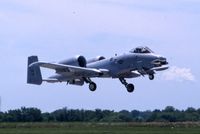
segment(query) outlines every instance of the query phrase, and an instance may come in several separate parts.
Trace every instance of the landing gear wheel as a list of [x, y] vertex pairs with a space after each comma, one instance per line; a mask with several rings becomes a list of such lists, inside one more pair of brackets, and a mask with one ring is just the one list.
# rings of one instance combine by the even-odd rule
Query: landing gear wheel
[[132, 93], [134, 90], [134, 85], [132, 84], [128, 84], [124, 78], [119, 78], [120, 82], [124, 85], [129, 93]]
[[128, 92], [131, 93], [134, 91], [134, 85], [132, 84], [127, 84], [126, 87]]
[[90, 91], [94, 92], [97, 88], [97, 85], [93, 82], [92, 81], [89, 85], [89, 87]]
[[154, 74], [149, 74], [149, 79], [152, 80], [154, 79]]

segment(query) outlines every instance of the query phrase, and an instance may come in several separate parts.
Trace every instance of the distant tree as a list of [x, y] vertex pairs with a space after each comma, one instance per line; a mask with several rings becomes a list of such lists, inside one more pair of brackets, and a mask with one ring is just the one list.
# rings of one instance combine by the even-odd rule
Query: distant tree
[[119, 118], [119, 114], [115, 112], [114, 112], [108, 116], [105, 116], [102, 120], [101, 118], [101, 122], [121, 122], [123, 121]]
[[185, 112], [183, 111], [176, 110], [174, 114], [175, 118], [176, 116], [176, 121], [179, 122], [184, 122], [185, 120]]
[[146, 122], [148, 119], [152, 114], [153, 113], [149, 110], [145, 111], [140, 113], [140, 117], [138, 121], [139, 122]]
[[163, 113], [161, 116], [161, 118], [168, 122], [176, 122], [177, 120], [176, 115], [175, 117], [174, 113]]
[[91, 110], [86, 110], [84, 113], [84, 121], [89, 122], [87, 121], [91, 122], [89, 121], [95, 121], [95, 112]]
[[139, 117], [140, 113], [141, 112], [137, 110], [133, 110], [131, 111], [131, 115], [133, 119], [134, 120], [135, 120]]
[[130, 112], [126, 110], [121, 110], [123, 111], [118, 112], [107, 110], [95, 109], [97, 110], [90, 110], [68, 109], [66, 108], [60, 109], [50, 113], [41, 113], [40, 109], [34, 108], [28, 108], [22, 107], [21, 109], [9, 110], [6, 112], [0, 112], [0, 122], [42, 122], [40, 121], [47, 122], [133, 122], [131, 121], [138, 122], [174, 122], [195, 121], [200, 121], [200, 109], [197, 109], [190, 107], [185, 110], [180, 111], [171, 106], [167, 106], [163, 111], [157, 109], [152, 112], [153, 111], [141, 111], [133, 110]]
[[103, 119], [103, 113], [101, 109], [96, 109], [95, 112], [95, 119], [94, 117], [95, 121], [101, 121], [99, 120]]
[[195, 113], [196, 111], [196, 109], [191, 107], [187, 108], [185, 112], [190, 113]]
[[8, 116], [7, 115], [7, 120], [10, 122], [21, 122], [22, 120], [21, 112], [18, 108], [17, 110], [9, 110], [7, 114]]
[[149, 119], [148, 117], [146, 121], [148, 122], [152, 122], [157, 121], [157, 122], [161, 120], [159, 114], [160, 116], [161, 111], [157, 109], [155, 109], [149, 117]]
[[62, 122], [66, 121], [70, 121], [70, 119], [68, 119], [72, 117], [69, 117], [71, 115], [68, 115], [68, 111], [67, 108], [62, 108], [64, 109], [60, 109], [55, 111], [51, 113], [53, 117], [55, 120], [56, 121]]
[[2, 112], [0, 112], [0, 122], [3, 122], [5, 118], [5, 114]]
[[172, 106], [168, 106], [162, 111], [165, 112], [175, 112], [175, 108]]
[[198, 109], [197, 110], [197, 111], [200, 116], [200, 108]]
[[53, 115], [47, 112], [46, 113], [42, 113], [42, 121], [45, 122], [55, 122], [56, 121]]
[[124, 122], [131, 122], [132, 120], [132, 116], [130, 112], [126, 110], [123, 110], [119, 112], [119, 119]]
[[22, 107], [21, 110], [21, 119], [22, 117], [21, 121], [26, 122], [38, 122], [42, 121], [42, 117], [41, 110], [40, 110], [36, 108], [28, 108]]
[[195, 108], [190, 107], [186, 109], [185, 114], [185, 120], [190, 121], [199, 121], [200, 119], [198, 112]]

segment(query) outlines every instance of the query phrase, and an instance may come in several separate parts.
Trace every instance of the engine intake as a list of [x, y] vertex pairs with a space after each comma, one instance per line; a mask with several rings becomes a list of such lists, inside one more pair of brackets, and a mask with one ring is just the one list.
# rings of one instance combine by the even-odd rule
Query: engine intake
[[104, 56], [98, 56], [95, 58], [93, 58], [87, 61], [87, 64], [99, 61], [106, 59]]
[[84, 56], [77, 56], [66, 60], [60, 61], [59, 64], [71, 65], [76, 66], [82, 67], [86, 67], [87, 62]]

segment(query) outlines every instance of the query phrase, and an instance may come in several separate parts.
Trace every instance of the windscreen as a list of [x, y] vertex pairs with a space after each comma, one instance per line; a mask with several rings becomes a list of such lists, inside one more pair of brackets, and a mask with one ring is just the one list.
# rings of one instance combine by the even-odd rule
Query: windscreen
[[138, 47], [136, 48], [131, 50], [130, 52], [133, 53], [153, 53], [153, 51], [147, 47]]

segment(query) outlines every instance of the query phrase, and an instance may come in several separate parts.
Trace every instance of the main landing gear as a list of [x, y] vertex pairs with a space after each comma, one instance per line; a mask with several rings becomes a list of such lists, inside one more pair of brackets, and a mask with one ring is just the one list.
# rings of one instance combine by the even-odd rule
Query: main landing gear
[[150, 80], [154, 80], [154, 74], [149, 74], [149, 78]]
[[96, 92], [97, 87], [96, 83], [92, 82], [90, 84], [89, 82], [89, 87], [90, 91], [94, 92], [95, 90]]
[[84, 78], [84, 81], [87, 83], [89, 83], [89, 87], [90, 91], [94, 92], [95, 90], [96, 92], [97, 87], [96, 83], [95, 83], [89, 78]]
[[128, 92], [131, 93], [134, 91], [134, 85], [132, 84], [127, 83], [125, 79], [123, 78], [119, 78], [120, 82], [126, 87]]

